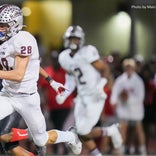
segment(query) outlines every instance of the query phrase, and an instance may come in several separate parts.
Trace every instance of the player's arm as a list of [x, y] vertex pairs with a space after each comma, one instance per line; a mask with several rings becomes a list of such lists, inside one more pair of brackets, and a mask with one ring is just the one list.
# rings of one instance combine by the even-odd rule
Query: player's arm
[[[50, 77], [50, 81], [52, 81], [52, 79], [45, 70], [41, 67], [40, 66], [40, 71], [39, 72], [42, 77], [46, 79], [46, 78]], [[50, 83], [50, 82], [49, 81], [49, 83]]]
[[107, 79], [107, 85], [108, 87], [112, 87], [113, 81], [113, 77], [111, 73], [110, 68], [107, 63], [104, 62], [100, 59], [95, 61], [91, 64], [100, 72], [101, 76]]
[[108, 65], [105, 63], [100, 59], [95, 61], [91, 64], [101, 73], [101, 76], [107, 78], [108, 79], [110, 75], [110, 71]]
[[63, 84], [62, 84], [58, 82], [57, 82], [51, 78], [45, 70], [41, 67], [40, 66], [40, 71], [39, 72], [41, 76], [45, 78], [45, 79], [55, 91], [59, 94], [63, 93], [66, 89]]
[[0, 70], [0, 79], [4, 79], [14, 81], [18, 81], [18, 82], [22, 81], [23, 77], [24, 77], [25, 73], [29, 60], [29, 56], [23, 56], [17, 55], [15, 58], [15, 68], [12, 70], [6, 71]]

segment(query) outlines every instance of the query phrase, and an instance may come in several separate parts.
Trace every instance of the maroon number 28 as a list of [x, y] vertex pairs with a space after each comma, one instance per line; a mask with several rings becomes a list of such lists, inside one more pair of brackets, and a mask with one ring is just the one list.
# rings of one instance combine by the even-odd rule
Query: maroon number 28
[[31, 54], [32, 52], [32, 46], [21, 46], [21, 54]]

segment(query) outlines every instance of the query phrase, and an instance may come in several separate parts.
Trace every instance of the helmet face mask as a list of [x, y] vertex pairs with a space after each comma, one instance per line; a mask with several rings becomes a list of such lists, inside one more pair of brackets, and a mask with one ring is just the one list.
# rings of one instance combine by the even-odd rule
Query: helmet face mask
[[[8, 24], [8, 29], [6, 33], [7, 34], [1, 35], [0, 36], [0, 40], [3, 41], [4, 41], [18, 33], [23, 27], [23, 16], [22, 12], [20, 8], [14, 5], [7, 4], [3, 4], [5, 5], [0, 6], [0, 23], [3, 24]], [[2, 31], [1, 33], [3, 33]]]
[[[85, 42], [85, 35], [83, 29], [79, 26], [70, 26], [66, 31], [63, 37], [64, 41], [64, 47], [66, 48], [70, 48], [72, 50], [77, 50], [83, 46]], [[76, 38], [76, 39], [80, 41], [76, 43], [70, 41], [75, 38]]]

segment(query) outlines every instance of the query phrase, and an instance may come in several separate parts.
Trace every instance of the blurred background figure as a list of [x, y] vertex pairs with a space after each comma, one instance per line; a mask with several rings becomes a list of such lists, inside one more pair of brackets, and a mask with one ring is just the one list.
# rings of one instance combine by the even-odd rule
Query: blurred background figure
[[111, 53], [107, 56], [106, 57], [105, 61], [109, 64], [111, 71], [111, 72], [113, 75], [114, 79], [116, 79], [120, 74], [121, 76], [122, 70], [122, 64], [121, 66], [122, 60], [122, 56], [120, 51], [114, 50], [109, 52]]
[[137, 53], [134, 57], [134, 58], [136, 65], [135, 71], [142, 77], [141, 74], [145, 63], [144, 58], [142, 55], [138, 54]]
[[[118, 129], [118, 124], [112, 124], [105, 127], [97, 125], [101, 115], [103, 108], [105, 104], [106, 97], [106, 93], [104, 91], [104, 87], [112, 83], [111, 74], [108, 65], [102, 61], [98, 51], [96, 47], [92, 45], [85, 44], [85, 34], [82, 28], [78, 25], [73, 25], [68, 27], [64, 34], [64, 46], [66, 49], [61, 52], [59, 56], [59, 62], [63, 68], [67, 71], [70, 76], [74, 77], [77, 89], [77, 95], [73, 102], [75, 102], [74, 113], [75, 125], [76, 131], [79, 135], [80, 139], [81, 139], [83, 144], [87, 149], [90, 154], [96, 156], [102, 156], [101, 152], [98, 148], [95, 139], [106, 136], [110, 137], [113, 144], [114, 149], [118, 150], [122, 144], [122, 138], [120, 133]], [[67, 83], [70, 81], [68, 80], [65, 82]]]
[[[135, 72], [136, 65], [134, 59], [129, 58], [131, 59], [124, 59], [123, 62], [123, 67], [124, 71], [115, 81], [112, 89], [111, 100], [112, 105], [115, 107], [118, 119], [119, 119], [121, 126], [121, 131], [123, 138], [123, 145], [122, 150], [121, 148], [123, 154], [126, 154], [127, 149], [126, 146], [128, 146], [128, 152], [131, 154], [135, 154], [137, 149], [140, 155], [146, 155], [146, 150], [145, 137], [144, 130], [142, 125], [142, 121], [144, 116], [144, 106], [145, 90], [143, 81], [139, 75]], [[130, 132], [131, 133], [128, 133], [128, 129], [132, 128]]]
[[[47, 82], [44, 78], [40, 77], [38, 84], [41, 97], [41, 104], [43, 112], [47, 119], [47, 123], [48, 129], [55, 128], [61, 130], [62, 130], [65, 122], [72, 109], [73, 105], [73, 99], [74, 93], [69, 96], [64, 102], [62, 105], [58, 104], [56, 101], [56, 92], [49, 86]], [[66, 72], [60, 66], [58, 62], [58, 56], [59, 52], [57, 51], [51, 51], [50, 58], [50, 64], [48, 65], [44, 68], [49, 75], [56, 81], [60, 82], [64, 84], [65, 80], [65, 76]], [[50, 147], [48, 152], [52, 152], [53, 154], [60, 155], [68, 154], [68, 150], [64, 144], [60, 144], [58, 145], [48, 146]]]
[[154, 56], [151, 60], [151, 61], [144, 63], [144, 65], [142, 69], [141, 76], [144, 82], [145, 88], [145, 98], [144, 103], [145, 113], [144, 120], [143, 120], [146, 137], [146, 139], [147, 149], [148, 153], [153, 154], [155, 153], [154, 146], [155, 148], [156, 138], [156, 112], [155, 114], [156, 106], [156, 88], [154, 80], [154, 75], [156, 68], [153, 58], [154, 58]]

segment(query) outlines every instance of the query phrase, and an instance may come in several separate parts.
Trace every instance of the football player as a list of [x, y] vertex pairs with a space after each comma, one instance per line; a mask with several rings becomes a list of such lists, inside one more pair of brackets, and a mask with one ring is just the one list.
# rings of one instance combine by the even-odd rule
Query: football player
[[[68, 143], [72, 150], [76, 154], [80, 154], [82, 147], [81, 143], [76, 133], [71, 130], [67, 131], [52, 130], [46, 131], [46, 126], [45, 119], [42, 113], [40, 106], [40, 98], [37, 89], [37, 81], [39, 76], [40, 64], [40, 60], [37, 43], [35, 38], [28, 32], [22, 30], [23, 26], [23, 15], [21, 9], [17, 6], [9, 4], [5, 4], [0, 7], [0, 39], [1, 43], [0, 48], [0, 63], [4, 70], [0, 70], [0, 79], [3, 79], [2, 83], [3, 87], [0, 96], [0, 108], [0, 121], [6, 117], [16, 111], [20, 114], [25, 121], [32, 136], [34, 142], [38, 147], [44, 146], [50, 144], [64, 143]], [[28, 136], [25, 130], [13, 128], [10, 136], [6, 134], [0, 136], [0, 140], [4, 142], [12, 142], [27, 138]], [[50, 82], [50, 84], [58, 93], [62, 93], [65, 89], [63, 85], [53, 80], [49, 76], [45, 79]]]
[[[75, 117], [75, 127], [78, 134], [80, 138], [85, 145], [88, 149], [90, 151], [91, 155], [102, 156], [102, 153], [98, 149], [95, 144], [94, 139], [101, 136], [110, 136], [116, 149], [121, 147], [122, 142], [122, 138], [118, 128], [117, 124], [114, 124], [109, 127], [95, 127], [95, 126], [100, 118], [102, 110], [103, 110], [104, 104], [106, 98], [106, 94], [104, 92], [104, 86], [108, 84], [111, 80], [111, 75], [108, 67], [100, 58], [98, 51], [96, 47], [92, 45], [85, 45], [85, 34], [83, 30], [80, 26], [76, 25], [77, 26], [70, 26], [66, 31], [63, 38], [64, 40], [64, 46], [66, 49], [60, 53], [59, 58], [59, 62], [64, 69], [73, 77], [74, 77], [77, 89], [77, 97], [74, 99], [75, 103], [74, 115]], [[56, 99], [61, 104], [63, 100], [63, 96], [58, 95]], [[65, 96], [64, 100], [67, 97]]]

